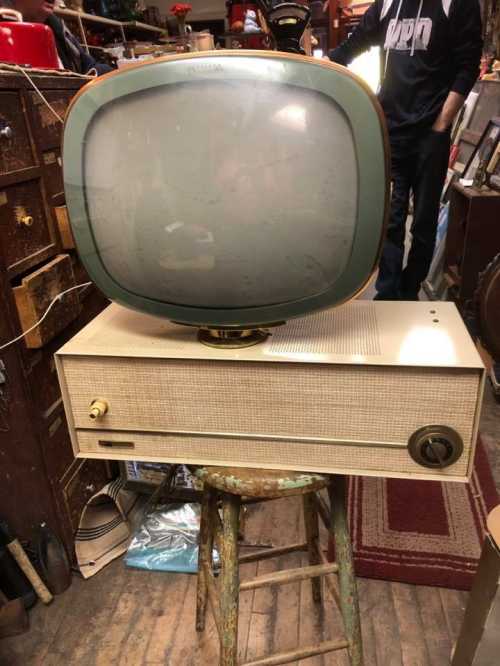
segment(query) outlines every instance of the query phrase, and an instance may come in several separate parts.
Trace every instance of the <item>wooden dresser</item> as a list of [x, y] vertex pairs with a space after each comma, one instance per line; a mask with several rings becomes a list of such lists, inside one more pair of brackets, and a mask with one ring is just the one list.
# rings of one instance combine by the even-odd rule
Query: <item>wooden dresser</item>
[[[70, 443], [53, 357], [54, 352], [105, 307], [107, 301], [93, 286], [82, 291], [74, 290], [55, 305], [41, 326], [23, 340], [0, 351], [0, 512], [22, 539], [32, 539], [38, 523], [45, 521], [60, 537], [73, 557], [73, 535], [82, 509], [88, 498], [109, 479], [106, 462], [75, 460]], [[0, 71], [0, 347], [39, 320], [52, 300], [59, 292], [86, 281], [88, 277], [76, 255], [65, 212], [60, 152], [62, 124], [23, 75]], [[61, 118], [73, 95], [85, 83], [85, 79], [69, 76], [38, 76], [32, 78]]]
[[500, 193], [487, 189], [479, 190], [473, 187], [465, 187], [455, 182], [451, 190], [449, 215], [444, 260], [444, 275], [448, 285], [450, 298], [456, 302], [458, 308], [463, 312], [467, 310], [476, 290], [480, 274], [500, 251]]

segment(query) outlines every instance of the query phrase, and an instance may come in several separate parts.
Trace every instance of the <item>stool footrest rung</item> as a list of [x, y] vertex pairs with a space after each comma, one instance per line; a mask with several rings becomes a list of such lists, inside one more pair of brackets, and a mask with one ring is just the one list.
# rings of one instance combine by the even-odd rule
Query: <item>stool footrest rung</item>
[[330, 564], [323, 564], [297, 568], [264, 575], [257, 577], [252, 580], [246, 581], [240, 584], [240, 591], [255, 589], [259, 587], [268, 586], [276, 584], [284, 584], [300, 580], [308, 579], [338, 572], [338, 566], [335, 562]]
[[350, 644], [346, 639], [332, 641], [325, 641], [314, 646], [299, 648], [290, 651], [268, 656], [251, 662], [247, 662], [241, 666], [279, 666], [279, 665], [293, 662], [320, 654], [348, 648]]
[[306, 551], [308, 547], [307, 542], [302, 542], [300, 543], [292, 544], [287, 546], [279, 547], [275, 547], [267, 549], [262, 549], [255, 552], [243, 555], [239, 557], [239, 563], [242, 564], [259, 560], [258, 561], [275, 557], [298, 551]]

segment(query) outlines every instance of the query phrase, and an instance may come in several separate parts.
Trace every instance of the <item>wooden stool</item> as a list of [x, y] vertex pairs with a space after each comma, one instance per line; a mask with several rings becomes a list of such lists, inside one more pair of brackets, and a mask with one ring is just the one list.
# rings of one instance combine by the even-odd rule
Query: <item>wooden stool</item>
[[[359, 612], [350, 541], [347, 526], [345, 507], [345, 477], [281, 471], [215, 467], [203, 467], [195, 469], [195, 474], [204, 484], [201, 518], [198, 577], [196, 631], [204, 631], [207, 599], [210, 603], [220, 640], [220, 666], [236, 666], [238, 647], [238, 608], [240, 591], [251, 590], [259, 587], [311, 579], [314, 602], [321, 602], [321, 576], [326, 576], [326, 581], [338, 604], [343, 618], [345, 637], [334, 641], [325, 641], [313, 646], [305, 647], [248, 662], [243, 666], [274, 666], [341, 649], [348, 649], [351, 666], [362, 666], [363, 662]], [[243, 497], [259, 501], [279, 498], [302, 494], [306, 535], [306, 542], [265, 550], [238, 557], [238, 536], [240, 509]], [[239, 564], [278, 556], [301, 550], [308, 551], [310, 565], [261, 576], [239, 584]], [[318, 538], [319, 534], [318, 513], [335, 540], [337, 563], [329, 563], [320, 548]], [[214, 541], [218, 549], [221, 567], [219, 584], [214, 580], [212, 554]], [[316, 492], [328, 488], [331, 510], [321, 496]], [[339, 574], [339, 596], [328, 574]], [[218, 511], [219, 499], [222, 505], [222, 521]]]

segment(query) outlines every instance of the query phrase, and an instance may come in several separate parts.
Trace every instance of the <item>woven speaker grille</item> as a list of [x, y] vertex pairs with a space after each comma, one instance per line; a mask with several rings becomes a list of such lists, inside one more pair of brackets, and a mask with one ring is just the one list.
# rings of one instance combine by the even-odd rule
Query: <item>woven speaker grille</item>
[[308, 317], [290, 321], [286, 327], [278, 328], [274, 331], [269, 343], [270, 352], [278, 354], [297, 353], [330, 353], [344, 355], [359, 355], [368, 356], [377, 355], [381, 353], [376, 310], [372, 304], [365, 304], [361, 306], [354, 302], [340, 308], [324, 311]]
[[[427, 424], [444, 424], [457, 430], [465, 441], [465, 454], [453, 469], [464, 475], [471, 443], [480, 378], [479, 370], [408, 368], [287, 363], [248, 363], [174, 360], [64, 357], [64, 370], [76, 428], [93, 428], [93, 422], [88, 418], [89, 403], [96, 398], [104, 398], [109, 404], [109, 412], [95, 423], [95, 429], [141, 431], [187, 431], [193, 433], [222, 433], [261, 436], [305, 437], [405, 444], [415, 430]], [[262, 464], [269, 464], [269, 457], [294, 452], [294, 461], [317, 452], [319, 465], [325, 453], [324, 443], [312, 449], [310, 444], [297, 446], [266, 441], [259, 448], [255, 442], [248, 443], [242, 464], [263, 454]], [[367, 464], [372, 469], [384, 469], [381, 462], [390, 455], [394, 464], [411, 465], [405, 452], [397, 454], [374, 447], [359, 453], [359, 471]], [[335, 446], [352, 467], [353, 448]]]

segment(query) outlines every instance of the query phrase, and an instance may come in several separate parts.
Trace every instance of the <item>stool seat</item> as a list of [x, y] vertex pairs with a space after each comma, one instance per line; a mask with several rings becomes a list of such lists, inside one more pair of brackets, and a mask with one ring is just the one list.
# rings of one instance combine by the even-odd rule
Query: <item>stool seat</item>
[[228, 467], [213, 467], [198, 467], [194, 471], [197, 478], [217, 490], [234, 495], [260, 498], [283, 497], [291, 495], [299, 495], [318, 491], [328, 486], [328, 481], [326, 477], [319, 474], [291, 471]]

